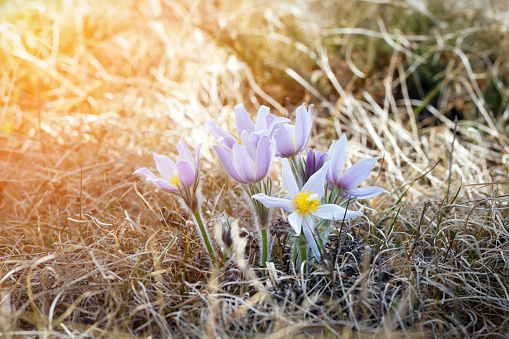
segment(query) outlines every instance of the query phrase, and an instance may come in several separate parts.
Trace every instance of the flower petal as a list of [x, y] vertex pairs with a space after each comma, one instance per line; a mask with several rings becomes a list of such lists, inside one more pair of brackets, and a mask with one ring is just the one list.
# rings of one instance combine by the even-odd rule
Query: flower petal
[[282, 117], [278, 117], [273, 114], [269, 114], [266, 118], [267, 132], [267, 134], [271, 139], [275, 131], [281, 124], [290, 122], [290, 119]]
[[242, 144], [246, 149], [248, 151], [249, 155], [252, 159], [255, 159], [256, 157], [256, 149], [255, 145], [250, 137], [248, 132], [244, 130], [241, 134], [241, 140]]
[[195, 172], [191, 165], [191, 164], [186, 161], [181, 160], [177, 162], [177, 166], [179, 173], [179, 177], [180, 183], [186, 186], [190, 187], [193, 185], [196, 175], [195, 177]]
[[[326, 160], [327, 153], [323, 153], [319, 151], [316, 151], [312, 149], [306, 149], [305, 152], [306, 152], [305, 165], [305, 176], [306, 180], [308, 180], [310, 176], [317, 172], [321, 167], [323, 165], [325, 158]], [[329, 171], [328, 170], [327, 175], [328, 175]], [[326, 177], [327, 180], [327, 176]]]
[[213, 146], [213, 147], [220, 159], [224, 167], [231, 177], [235, 180], [240, 183], [246, 183], [246, 181], [241, 178], [235, 169], [233, 165], [232, 156], [232, 151], [226, 147], [224, 146]]
[[302, 191], [308, 190], [317, 194], [320, 200], [325, 191], [325, 178], [331, 162], [327, 162], [323, 164], [322, 168], [312, 175], [309, 179], [304, 185], [301, 190]]
[[170, 191], [178, 191], [178, 188], [172, 185], [167, 181], [154, 175], [151, 171], [144, 167], [137, 170], [132, 174], [140, 174], [145, 175], [147, 181], [151, 181], [159, 187]]
[[309, 140], [312, 126], [312, 117], [311, 112], [307, 110], [304, 104], [303, 104], [297, 108], [296, 112], [297, 118], [296, 116], [295, 129], [295, 142], [297, 150], [298, 151], [302, 150], [306, 145]]
[[336, 184], [340, 177], [343, 172], [345, 166], [346, 160], [346, 153], [347, 139], [344, 133], [339, 140], [331, 145], [329, 153], [331, 165], [327, 175], [327, 181]]
[[389, 192], [381, 188], [373, 186], [367, 186], [369, 187], [354, 188], [356, 189], [346, 190], [342, 191], [341, 194], [343, 196], [347, 196], [356, 197], [359, 199], [365, 199], [375, 197], [383, 193], [389, 193]]
[[348, 211], [344, 208], [334, 204], [324, 204], [319, 206], [317, 211], [314, 214], [314, 216], [324, 219], [331, 220], [336, 220], [340, 221], [344, 219], [344, 220], [355, 217], [361, 216], [364, 214], [361, 212], [348, 210]]
[[305, 217], [305, 218], [302, 224], [303, 231], [306, 238], [312, 250], [314, 255], [318, 262], [322, 261], [321, 260], [321, 256], [313, 233], [314, 229], [314, 223], [312, 219], [312, 217]]
[[354, 165], [348, 168], [341, 176], [335, 184], [345, 190], [349, 190], [354, 188], [358, 186], [367, 178], [371, 171], [378, 158], [367, 158], [363, 159]]
[[184, 142], [185, 136], [182, 136], [182, 137], [177, 144], [177, 149], [179, 154], [180, 160], [182, 160], [188, 162], [193, 168], [193, 172], [196, 170], [195, 165], [195, 160], [191, 152]]
[[228, 148], [232, 148], [233, 146], [233, 144], [237, 143], [237, 138], [234, 138], [230, 136], [226, 136], [228, 137], [222, 137], [218, 138], [218, 142], [228, 147]]
[[233, 145], [233, 164], [238, 174], [242, 178], [246, 181], [253, 182], [255, 181], [255, 167], [254, 160], [250, 157], [248, 152], [245, 146], [237, 144]]
[[290, 197], [293, 199], [299, 192], [298, 186], [296, 182], [295, 178], [292, 172], [289, 162], [289, 160], [285, 158], [283, 158], [282, 160], [281, 158], [282, 166], [282, 174], [285, 188], [286, 188], [288, 192]]
[[267, 123], [266, 118], [270, 111], [269, 107], [262, 105], [259, 109], [257, 115], [256, 122], [254, 127], [254, 131], [257, 132], [262, 131], [264, 134], [267, 128]]
[[150, 152], [153, 156], [157, 169], [160, 174], [166, 181], [170, 182], [171, 179], [174, 174], [177, 170], [176, 163], [164, 155], [160, 155], [154, 152]]
[[239, 136], [241, 135], [242, 131], [246, 130], [248, 133], [252, 133], [254, 130], [255, 126], [253, 122], [251, 120], [246, 110], [243, 105], [244, 104], [239, 104], [234, 107], [234, 112], [237, 129], [237, 132]]
[[288, 216], [288, 221], [295, 231], [297, 236], [301, 234], [302, 227], [303, 215], [300, 213], [296, 211], [295, 211]]
[[293, 208], [291, 200], [278, 198], [267, 196], [268, 195], [261, 193], [259, 193], [254, 195], [251, 197], [261, 202], [265, 207], [270, 208], [274, 207], [281, 208], [289, 212], [294, 212], [294, 208]]
[[290, 157], [296, 153], [296, 148], [293, 140], [285, 126], [282, 126], [277, 128], [274, 132], [274, 138], [277, 144], [277, 152], [283, 157]]
[[256, 161], [255, 174], [256, 176], [255, 181], [258, 181], [262, 179], [267, 175], [268, 171], [273, 159], [274, 155], [270, 147], [270, 142], [268, 136], [263, 136], [258, 143], [256, 151]]
[[211, 120], [209, 120], [204, 124], [204, 128], [210, 132], [218, 141], [219, 142], [221, 142], [220, 138], [226, 138], [228, 137], [233, 138], [231, 135], [222, 128], [215, 122]]
[[199, 163], [200, 151], [202, 144], [203, 143], [199, 143], [195, 148], [196, 162], [196, 168], [195, 173], [197, 176], [199, 169]]

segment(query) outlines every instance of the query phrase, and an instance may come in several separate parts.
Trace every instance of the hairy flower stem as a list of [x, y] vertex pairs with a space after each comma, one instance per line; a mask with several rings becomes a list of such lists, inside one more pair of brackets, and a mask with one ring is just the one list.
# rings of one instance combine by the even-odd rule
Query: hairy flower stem
[[252, 198], [252, 196], [258, 193], [264, 193], [270, 196], [272, 183], [268, 178], [262, 182], [249, 183], [243, 186], [248, 195], [254, 210], [257, 225], [260, 233], [261, 247], [261, 261], [260, 263], [262, 267], [266, 267], [267, 261], [270, 261], [270, 240], [269, 236], [270, 214], [270, 209], [266, 207], [258, 201]]
[[306, 262], [308, 259], [307, 251], [308, 245], [308, 243], [304, 235], [300, 235], [296, 240], [300, 255], [301, 262], [302, 274], [306, 274], [307, 272], [306, 266], [307, 266]]
[[209, 255], [213, 263], [215, 260], [215, 254], [207, 232], [201, 217], [200, 213], [199, 208], [195, 208], [192, 212], [195, 218], [195, 220], [198, 225], [201, 234]]

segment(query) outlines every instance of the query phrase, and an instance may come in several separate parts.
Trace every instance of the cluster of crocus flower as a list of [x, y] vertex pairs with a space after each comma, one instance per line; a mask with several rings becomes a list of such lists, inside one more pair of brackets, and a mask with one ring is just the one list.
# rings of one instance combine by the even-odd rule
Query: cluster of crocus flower
[[[213, 147], [228, 174], [244, 188], [254, 211], [261, 238], [261, 263], [263, 267], [270, 259], [270, 242], [268, 229], [270, 224], [270, 208], [280, 208], [290, 213], [288, 219], [296, 237], [301, 240], [294, 242], [301, 244], [298, 249], [301, 253], [301, 263], [307, 261], [307, 251], [308, 245], [317, 261], [321, 260], [324, 245], [316, 225], [331, 220], [342, 220], [362, 216], [362, 212], [347, 210], [352, 198], [359, 199], [374, 197], [386, 191], [378, 187], [357, 187], [367, 178], [378, 158], [370, 158], [364, 159], [345, 170], [347, 142], [346, 136], [342, 135], [339, 140], [333, 141], [327, 153], [305, 148], [309, 140], [312, 127], [312, 114], [304, 105], [297, 107], [295, 125], [290, 125], [290, 119], [274, 116], [265, 105], [259, 109], [255, 123], [251, 120], [243, 105], [239, 104], [234, 108], [237, 136], [233, 136], [213, 121], [209, 121], [203, 126], [218, 140], [218, 145]], [[157, 168], [162, 178], [156, 176], [146, 168], [139, 169], [135, 173], [140, 173], [160, 188], [180, 195], [195, 217], [210, 255], [214, 258], [214, 251], [200, 216], [196, 192], [198, 185], [199, 152], [201, 144], [195, 148], [196, 161], [182, 139], [177, 146], [180, 158], [176, 164], [167, 157], [153, 153]], [[272, 181], [267, 175], [275, 157], [281, 158], [283, 183], [289, 198], [271, 197]]]

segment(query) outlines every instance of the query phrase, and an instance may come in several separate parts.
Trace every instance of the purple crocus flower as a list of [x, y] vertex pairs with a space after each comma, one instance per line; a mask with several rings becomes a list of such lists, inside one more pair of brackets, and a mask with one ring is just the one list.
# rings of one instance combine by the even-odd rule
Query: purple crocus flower
[[378, 187], [372, 186], [357, 188], [367, 178], [379, 157], [363, 159], [343, 172], [346, 162], [346, 151], [347, 139], [345, 135], [343, 134], [339, 141], [334, 141], [331, 145], [328, 152], [330, 165], [326, 178], [330, 186], [336, 186], [342, 189], [341, 196], [356, 197], [359, 199], [371, 198], [379, 195], [383, 193], [390, 193], [387, 191]]
[[276, 152], [276, 148], [274, 143], [270, 141], [269, 137], [265, 135], [260, 138], [256, 145], [245, 130], [241, 132], [240, 143], [234, 143], [231, 149], [223, 145], [213, 146], [224, 167], [233, 179], [242, 184], [252, 182], [256, 182], [262, 180], [267, 174]]
[[265, 135], [272, 137], [274, 130], [278, 125], [289, 121], [289, 119], [282, 117], [278, 117], [269, 113], [269, 108], [265, 106], [261, 106], [257, 115], [256, 123], [253, 123], [246, 110], [242, 104], [239, 104], [234, 107], [234, 112], [238, 136], [239, 137], [234, 137], [224, 130], [215, 122], [211, 120], [205, 123], [204, 127], [217, 139], [219, 143], [224, 145], [233, 150], [233, 144], [241, 144], [243, 139], [242, 134], [245, 131], [255, 145], [256, 145], [261, 136]]
[[282, 159], [282, 170], [284, 185], [288, 192], [290, 199], [286, 199], [271, 197], [261, 193], [253, 195], [253, 198], [259, 201], [267, 208], [276, 207], [281, 208], [292, 213], [288, 216], [288, 220], [298, 236], [303, 231], [306, 238], [309, 243], [314, 254], [318, 261], [321, 261], [321, 256], [313, 233], [314, 227], [313, 215], [322, 219], [335, 220], [342, 220], [364, 215], [360, 212], [354, 211], [348, 211], [344, 208], [334, 204], [320, 204], [320, 201], [325, 191], [325, 177], [329, 168], [329, 162], [325, 163], [320, 170], [313, 174], [300, 191], [291, 170], [288, 159]]
[[184, 137], [182, 137], [176, 146], [179, 154], [180, 160], [175, 163], [174, 161], [163, 155], [156, 154], [155, 152], [150, 152], [153, 156], [158, 171], [162, 178], [156, 176], [148, 169], [144, 167], [137, 170], [132, 174], [141, 174], [145, 175], [147, 181], [150, 181], [160, 188], [173, 192], [179, 192], [180, 190], [190, 188], [196, 183], [198, 178], [199, 158], [200, 149], [202, 144], [198, 144], [195, 148], [196, 160], [193, 156], [191, 152], [184, 142]]
[[277, 143], [277, 149], [278, 155], [285, 158], [293, 156], [299, 153], [307, 144], [309, 140], [312, 126], [312, 116], [310, 110], [313, 105], [310, 105], [308, 110], [303, 103], [302, 105], [297, 108], [296, 113], [296, 120], [295, 125], [286, 124], [277, 128], [274, 132], [274, 137]]
[[306, 153], [304, 173], [304, 181], [306, 181], [315, 173], [319, 170], [327, 159], [327, 153], [322, 152], [311, 149], [306, 149], [305, 151]]

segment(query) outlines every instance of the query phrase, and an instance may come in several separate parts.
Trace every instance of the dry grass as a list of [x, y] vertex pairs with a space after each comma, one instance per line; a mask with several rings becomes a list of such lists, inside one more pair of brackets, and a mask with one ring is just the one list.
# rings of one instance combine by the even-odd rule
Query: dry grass
[[[17, 8], [12, 1], [0, 5], [0, 254], [0, 334], [4, 337], [249, 337], [265, 335], [269, 337], [504, 337], [509, 331], [509, 183], [508, 38], [502, 23], [503, 10], [495, 14], [457, 10], [452, 14], [430, 1], [428, 13], [406, 2], [387, 4], [364, 2], [282, 2], [134, 1], [49, 2], [25, 1]], [[199, 239], [177, 202], [131, 175], [135, 169], [152, 164], [148, 151], [171, 155], [180, 136], [187, 133], [189, 144], [211, 140], [200, 126], [211, 118], [233, 129], [232, 108], [241, 101], [253, 111], [261, 104], [269, 104], [277, 114], [290, 114], [303, 100], [317, 105], [312, 146], [324, 151], [340, 133], [348, 134], [351, 163], [368, 156], [384, 156], [369, 181], [392, 192], [357, 205], [367, 216], [344, 224], [342, 233], [332, 243], [329, 260], [316, 265], [314, 274], [306, 280], [285, 263], [286, 246], [274, 243], [275, 263], [267, 281], [259, 278], [250, 212], [240, 189], [227, 176], [207, 146], [202, 151], [204, 214], [211, 226], [233, 216], [248, 233], [248, 244], [234, 222], [226, 237], [234, 242], [233, 253], [222, 268], [211, 273]], [[454, 112], [463, 114], [454, 136]], [[421, 86], [422, 96], [414, 97], [411, 89]], [[444, 67], [434, 74], [433, 58]], [[282, 190], [274, 170], [275, 188]], [[278, 240], [285, 236], [274, 230]]]

